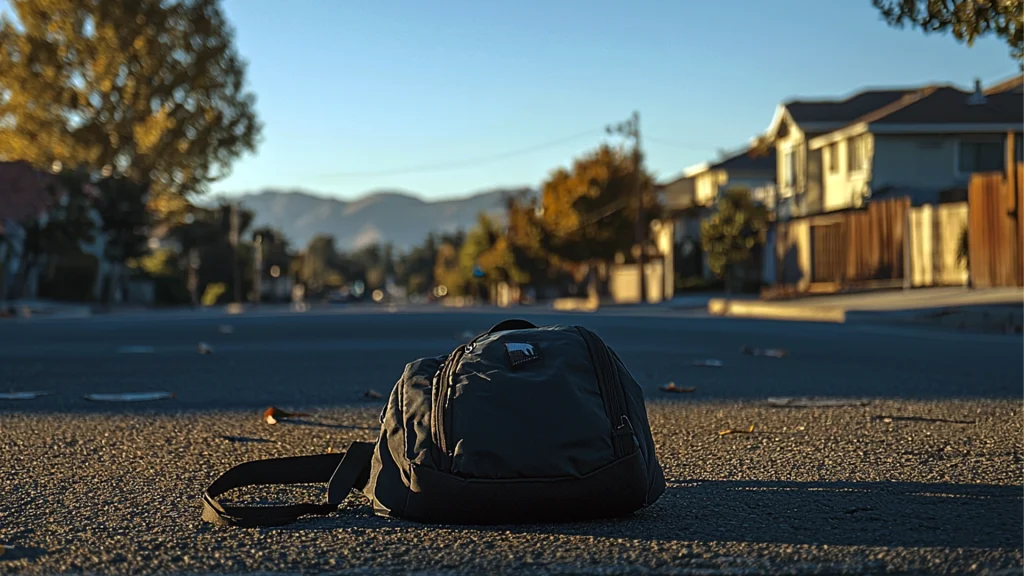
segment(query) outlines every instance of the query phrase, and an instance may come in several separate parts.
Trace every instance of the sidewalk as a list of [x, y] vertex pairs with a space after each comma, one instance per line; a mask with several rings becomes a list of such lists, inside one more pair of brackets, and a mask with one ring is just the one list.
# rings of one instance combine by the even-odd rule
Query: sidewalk
[[768, 301], [713, 298], [708, 303], [708, 312], [712, 315], [763, 319], [847, 323], [860, 322], [929, 324], [954, 328], [1006, 332], [1020, 332], [1024, 319], [1024, 292], [1019, 288], [970, 289], [959, 287], [946, 288], [924, 288], [906, 291], [892, 290], [854, 294], [809, 296], [786, 301]]
[[86, 318], [92, 316], [92, 309], [90, 305], [66, 303], [35, 299], [20, 299], [0, 305], [0, 309], [12, 308], [16, 317], [29, 317], [37, 315], [50, 317], [71, 318]]

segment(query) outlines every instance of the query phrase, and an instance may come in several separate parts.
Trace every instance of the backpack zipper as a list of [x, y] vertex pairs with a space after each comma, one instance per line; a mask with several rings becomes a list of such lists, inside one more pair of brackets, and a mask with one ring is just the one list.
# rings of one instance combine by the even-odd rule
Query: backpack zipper
[[613, 428], [612, 441], [613, 449], [616, 459], [631, 454], [636, 445], [634, 431], [631, 423], [628, 419], [626, 401], [618, 371], [615, 366], [610, 350], [598, 336], [586, 328], [576, 326], [577, 331], [581, 334], [594, 362], [600, 391], [605, 406], [605, 410]]
[[452, 381], [458, 362], [466, 351], [466, 346], [460, 345], [446, 360], [435, 377], [435, 386], [433, 403], [434, 411], [432, 422], [432, 428], [440, 456], [438, 464], [439, 469], [451, 471], [454, 465], [453, 448], [450, 444], [450, 420], [452, 385]]

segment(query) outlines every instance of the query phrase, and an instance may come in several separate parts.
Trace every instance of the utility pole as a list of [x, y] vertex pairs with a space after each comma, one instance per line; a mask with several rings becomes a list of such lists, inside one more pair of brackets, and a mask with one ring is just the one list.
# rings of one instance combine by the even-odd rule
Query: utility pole
[[262, 285], [263, 263], [263, 234], [257, 234], [254, 243], [254, 291], [255, 295], [254, 300], [257, 305], [261, 304], [262, 298]]
[[611, 135], [616, 134], [633, 140], [633, 171], [636, 207], [635, 236], [635, 242], [639, 250], [638, 261], [638, 277], [639, 303], [647, 303], [646, 278], [646, 224], [644, 220], [644, 204], [641, 171], [642, 156], [639, 113], [634, 111], [629, 120], [607, 127], [606, 132]]
[[241, 282], [238, 255], [239, 229], [239, 222], [238, 205], [236, 201], [230, 204], [230, 243], [232, 247], [232, 269], [234, 302], [237, 304], [241, 303]]

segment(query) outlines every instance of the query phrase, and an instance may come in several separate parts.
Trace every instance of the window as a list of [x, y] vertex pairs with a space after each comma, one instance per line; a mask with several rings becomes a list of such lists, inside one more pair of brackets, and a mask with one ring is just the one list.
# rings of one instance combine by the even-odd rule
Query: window
[[796, 150], [789, 150], [784, 152], [783, 161], [783, 185], [787, 187], [794, 187], [796, 183], [795, 173], [796, 175]]
[[868, 135], [861, 135], [848, 140], [848, 169], [850, 173], [863, 171], [867, 167], [868, 159]]
[[989, 138], [987, 139], [974, 139], [960, 141], [957, 146], [957, 162], [956, 171], [960, 174], [970, 174], [978, 172], [1004, 171], [1005, 163], [1005, 148], [1003, 138]]
[[829, 157], [828, 164], [829, 173], [834, 174], [839, 172], [839, 156], [838, 143], [832, 143], [828, 148], [828, 153]]

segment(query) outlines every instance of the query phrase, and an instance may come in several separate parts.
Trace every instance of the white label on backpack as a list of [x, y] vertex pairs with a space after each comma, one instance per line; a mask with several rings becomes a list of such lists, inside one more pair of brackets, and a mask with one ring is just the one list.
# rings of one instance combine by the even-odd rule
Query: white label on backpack
[[516, 368], [521, 366], [541, 359], [540, 353], [533, 344], [509, 342], [505, 344], [506, 353], [512, 368]]

